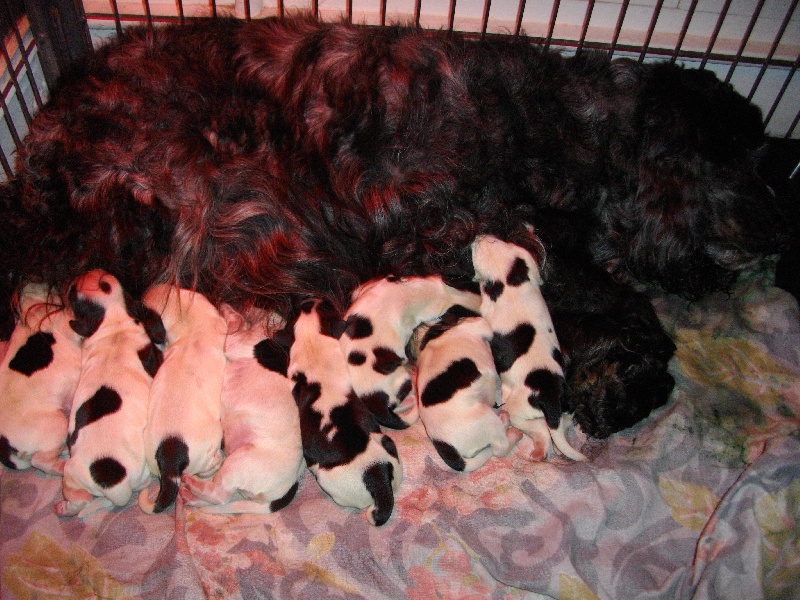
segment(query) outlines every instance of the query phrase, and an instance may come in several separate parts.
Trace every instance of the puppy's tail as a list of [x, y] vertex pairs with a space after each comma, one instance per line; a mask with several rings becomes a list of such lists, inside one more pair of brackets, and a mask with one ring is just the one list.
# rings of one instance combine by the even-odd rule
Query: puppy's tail
[[394, 502], [394, 491], [393, 487], [394, 471], [394, 465], [388, 461], [374, 464], [367, 468], [362, 477], [363, 483], [375, 503], [369, 512], [369, 518], [374, 525], [380, 526], [387, 522], [393, 510]]
[[160, 489], [154, 502], [150, 500], [147, 487], [140, 494], [138, 500], [140, 508], [147, 513], [161, 513], [174, 503], [178, 495], [181, 476], [189, 463], [188, 445], [180, 438], [176, 436], [170, 436], [161, 441], [156, 452], [156, 461], [160, 474]]
[[296, 494], [300, 484], [296, 481], [287, 492], [282, 497], [275, 499], [270, 502], [260, 502], [252, 500], [238, 500], [230, 502], [226, 504], [200, 506], [198, 509], [202, 512], [216, 514], [271, 514], [283, 508], [289, 504]]

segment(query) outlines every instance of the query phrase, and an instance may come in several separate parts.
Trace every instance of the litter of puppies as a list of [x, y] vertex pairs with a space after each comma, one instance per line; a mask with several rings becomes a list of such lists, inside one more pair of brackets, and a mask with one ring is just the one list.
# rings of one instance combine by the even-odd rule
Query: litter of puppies
[[[271, 514], [293, 500], [306, 467], [337, 505], [363, 510], [374, 525], [388, 521], [404, 476], [397, 446], [381, 426], [405, 428], [419, 416], [446, 466], [456, 471], [472, 472], [494, 456], [506, 456], [526, 432], [536, 440], [536, 461], [552, 453], [549, 434], [566, 457], [580, 460], [585, 457], [569, 445], [531, 391], [529, 411], [508, 403], [516, 394], [504, 390], [508, 358], [498, 357], [493, 315], [479, 295], [447, 286], [439, 276], [379, 279], [362, 285], [344, 316], [323, 299], [302, 302], [293, 324], [268, 311], [249, 312], [250, 321], [227, 305], [218, 311], [200, 293], [165, 284], [154, 285], [138, 302], [128, 295], [114, 276], [98, 268], [79, 277], [70, 288], [67, 305], [60, 307], [45, 286], [28, 285], [21, 296], [22, 310], [0, 372], [3, 397], [2, 463], [13, 470], [31, 466], [63, 477], [63, 497], [53, 508], [59, 516], [86, 516], [101, 508], [127, 507], [136, 491], [140, 508], [149, 513], [166, 511], [179, 495], [188, 506], [205, 512]], [[544, 305], [531, 328], [552, 327]], [[378, 360], [381, 349], [395, 358], [392, 370]], [[487, 251], [513, 249], [532, 260], [523, 249], [500, 243]], [[535, 296], [539, 281], [532, 271], [527, 292]], [[368, 379], [371, 387], [365, 395], [356, 384]], [[353, 359], [362, 350], [372, 357], [367, 362]], [[368, 378], [357, 368], [368, 362]], [[379, 389], [380, 403], [368, 400]], [[553, 376], [564, 379], [554, 362]], [[558, 343], [550, 330], [546, 343]]]

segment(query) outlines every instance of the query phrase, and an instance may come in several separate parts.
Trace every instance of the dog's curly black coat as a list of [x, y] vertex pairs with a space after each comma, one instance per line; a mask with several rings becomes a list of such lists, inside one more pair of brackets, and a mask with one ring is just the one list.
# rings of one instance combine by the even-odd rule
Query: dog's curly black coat
[[[78, 65], [62, 79], [35, 120], [19, 154], [15, 178], [0, 190], [0, 213], [7, 225], [0, 234], [4, 309], [22, 281], [41, 278], [64, 289], [74, 277], [96, 266], [111, 271], [136, 295], [157, 280], [169, 279], [244, 310], [254, 304], [289, 313], [296, 298], [324, 297], [343, 309], [354, 286], [375, 276], [441, 273], [455, 284], [471, 280], [469, 245], [477, 234], [490, 233], [539, 253], [541, 244], [524, 224], [534, 223], [540, 207], [555, 207], [586, 220], [584, 247], [593, 261], [621, 280], [641, 280], [693, 297], [729, 285], [738, 270], [780, 247], [783, 217], [754, 170], [765, 137], [759, 111], [711, 74], [666, 64], [644, 65], [587, 52], [568, 59], [522, 42], [473, 41], [401, 27], [367, 28], [298, 18], [249, 22], [222, 19], [185, 26], [129, 30]], [[588, 432], [603, 435], [621, 427], [606, 423]]]

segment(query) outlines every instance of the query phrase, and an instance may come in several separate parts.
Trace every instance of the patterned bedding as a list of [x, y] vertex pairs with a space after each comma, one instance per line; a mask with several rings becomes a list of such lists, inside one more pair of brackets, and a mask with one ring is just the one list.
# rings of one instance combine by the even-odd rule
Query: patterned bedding
[[589, 463], [574, 463], [558, 458], [542, 463], [529, 462], [530, 439], [524, 440], [509, 457], [493, 460], [470, 475], [447, 470], [427, 439], [421, 424], [391, 435], [397, 443], [406, 476], [392, 518], [380, 529], [370, 525], [364, 514], [335, 506], [308, 472], [293, 503], [273, 515], [210, 516], [180, 504], [169, 514], [147, 516], [135, 506], [78, 519], [61, 519], [53, 514], [53, 504], [60, 494], [60, 479], [32, 471], [4, 473], [0, 479], [0, 598], [10, 598], [368, 598], [372, 600], [399, 598], [800, 598], [800, 312], [793, 297], [773, 286], [769, 273], [744, 276], [730, 295], [719, 294], [693, 305], [672, 296], [654, 301], [664, 324], [677, 341], [678, 351], [670, 366], [677, 383], [671, 402], [642, 423], [603, 441], [587, 440], [577, 429], [569, 432], [571, 442], [591, 458]]

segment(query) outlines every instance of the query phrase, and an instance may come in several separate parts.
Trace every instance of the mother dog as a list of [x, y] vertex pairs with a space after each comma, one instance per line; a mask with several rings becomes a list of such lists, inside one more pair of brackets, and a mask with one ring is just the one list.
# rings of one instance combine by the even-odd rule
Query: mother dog
[[623, 279], [640, 279], [692, 297], [729, 285], [737, 271], [781, 247], [786, 232], [779, 206], [755, 171], [758, 151], [766, 139], [759, 111], [710, 74], [669, 65], [641, 65], [586, 52], [568, 59], [525, 43], [471, 41], [404, 28], [371, 29], [301, 18], [247, 22], [219, 20], [189, 26], [130, 30], [74, 68], [61, 82], [34, 122], [19, 155], [15, 178], [0, 190], [0, 216], [12, 226], [0, 233], [0, 254], [5, 288], [0, 302], [5, 310], [13, 290], [29, 279], [42, 279], [59, 287], [90, 268], [101, 267], [118, 275], [128, 289], [142, 291], [158, 279], [197, 289], [218, 305], [224, 301], [245, 312], [249, 306], [271, 307], [287, 316], [296, 297], [323, 297], [344, 310], [350, 292], [362, 281], [391, 274], [402, 276], [441, 273], [451, 285], [469, 285], [473, 276], [469, 247], [477, 234], [492, 234], [543, 256], [535, 235], [522, 223], [534, 223], [540, 206], [557, 207], [587, 222], [585, 243], [592, 260]]

